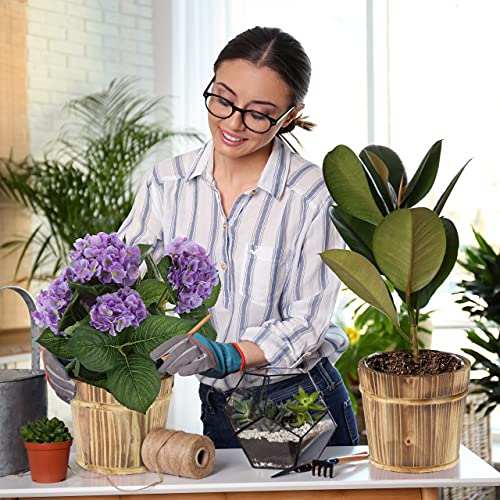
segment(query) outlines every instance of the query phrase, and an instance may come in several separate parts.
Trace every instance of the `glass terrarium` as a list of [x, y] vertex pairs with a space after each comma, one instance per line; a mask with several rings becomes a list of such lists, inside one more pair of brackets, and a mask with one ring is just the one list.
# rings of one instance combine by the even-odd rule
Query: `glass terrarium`
[[[256, 468], [285, 468], [303, 464], [319, 457], [330, 440], [337, 426], [325, 404], [321, 392], [308, 372], [300, 369], [284, 369], [271, 368], [263, 370], [254, 370], [244, 372], [235, 388], [228, 397], [225, 410], [234, 432], [240, 443], [251, 465]], [[291, 388], [288, 379], [300, 374], [306, 376], [303, 386]]]

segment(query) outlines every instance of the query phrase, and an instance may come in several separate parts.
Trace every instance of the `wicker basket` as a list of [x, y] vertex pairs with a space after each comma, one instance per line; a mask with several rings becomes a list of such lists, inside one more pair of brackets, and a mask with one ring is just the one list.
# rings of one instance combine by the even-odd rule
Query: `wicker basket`
[[[488, 463], [491, 463], [491, 443], [490, 420], [489, 415], [485, 417], [483, 412], [476, 414], [476, 409], [485, 398], [484, 394], [469, 394], [466, 399], [466, 405], [464, 417], [462, 436], [462, 444]], [[462, 488], [445, 488], [441, 489], [440, 500], [496, 500], [496, 492], [494, 487], [464, 487]]]
[[141, 458], [141, 446], [147, 434], [152, 430], [165, 427], [172, 390], [173, 377], [167, 377], [162, 380], [160, 391], [156, 399], [147, 411], [145, 415], [122, 406], [109, 392], [81, 381], [76, 380], [77, 392], [76, 397], [71, 401], [71, 405], [76, 446], [76, 461], [82, 467], [90, 471], [106, 474], [134, 474], [148, 471]]

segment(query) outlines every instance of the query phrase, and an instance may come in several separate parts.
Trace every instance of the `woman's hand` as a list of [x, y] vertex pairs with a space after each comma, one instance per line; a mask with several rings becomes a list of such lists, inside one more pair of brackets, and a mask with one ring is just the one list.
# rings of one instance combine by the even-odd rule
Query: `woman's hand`
[[165, 360], [158, 369], [160, 373], [178, 374], [184, 376], [199, 374], [214, 378], [222, 378], [229, 374], [242, 370], [245, 366], [245, 358], [243, 352], [236, 343], [220, 343], [209, 340], [199, 333], [195, 333], [179, 335], [172, 338], [162, 344], [150, 353], [150, 357], [155, 361], [160, 359]]

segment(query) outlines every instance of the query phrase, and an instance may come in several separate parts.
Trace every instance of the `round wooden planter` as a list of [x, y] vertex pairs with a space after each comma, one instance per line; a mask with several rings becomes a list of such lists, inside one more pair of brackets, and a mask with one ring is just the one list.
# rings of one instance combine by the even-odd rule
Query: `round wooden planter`
[[104, 474], [129, 474], [142, 473], [148, 471], [141, 458], [141, 446], [147, 434], [152, 430], [165, 427], [172, 390], [173, 376], [162, 379], [160, 393], [148, 410], [145, 415], [122, 406], [109, 392], [76, 379], [77, 395], [71, 402], [72, 415], [76, 448], [76, 462], [85, 469]]
[[368, 438], [370, 461], [377, 467], [391, 471], [416, 473], [443, 470], [453, 466], [458, 462], [466, 395], [467, 396], [470, 372], [470, 362], [462, 356], [456, 355], [464, 362], [463, 368], [455, 371], [434, 376], [415, 376], [393, 375], [375, 371], [367, 367], [365, 363], [366, 358], [361, 359], [358, 366], [358, 371]]

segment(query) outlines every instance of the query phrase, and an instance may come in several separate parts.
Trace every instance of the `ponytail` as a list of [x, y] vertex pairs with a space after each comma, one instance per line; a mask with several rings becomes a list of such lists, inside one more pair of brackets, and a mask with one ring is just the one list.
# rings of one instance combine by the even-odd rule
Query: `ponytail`
[[290, 149], [296, 153], [298, 152], [295, 146], [290, 142], [289, 138], [283, 135], [289, 133], [295, 142], [302, 148], [302, 145], [296, 135], [292, 133], [296, 127], [301, 128], [307, 131], [313, 130], [316, 126], [316, 124], [308, 120], [307, 116], [300, 115], [293, 120], [285, 127], [281, 128], [277, 135], [285, 142]]

